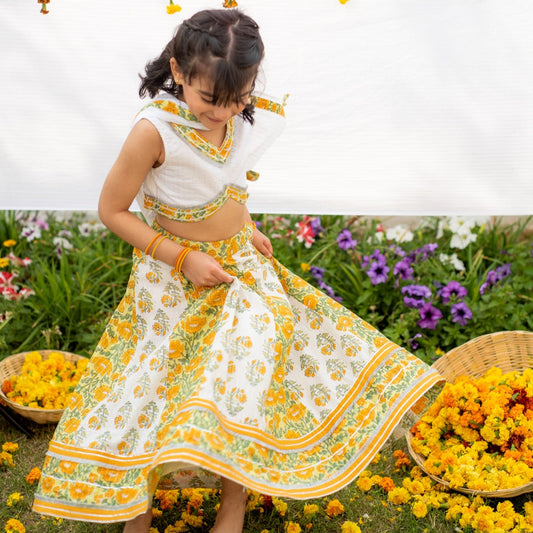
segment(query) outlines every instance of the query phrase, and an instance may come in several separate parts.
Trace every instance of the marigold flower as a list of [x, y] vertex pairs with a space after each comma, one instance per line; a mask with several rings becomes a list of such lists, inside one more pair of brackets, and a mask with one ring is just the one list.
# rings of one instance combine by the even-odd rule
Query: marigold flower
[[406, 503], [410, 501], [411, 496], [407, 489], [401, 487], [397, 487], [388, 492], [387, 501], [395, 505], [398, 505]]
[[12, 453], [17, 451], [19, 449], [19, 445], [16, 443], [11, 442], [7, 442], [2, 445], [2, 450], [6, 452]]
[[300, 525], [297, 523], [291, 521], [284, 523], [284, 531], [287, 533], [301, 533], [302, 530]]
[[411, 507], [413, 515], [417, 518], [423, 518], [427, 515], [428, 509], [426, 505], [423, 501], [415, 501]]
[[167, 6], [166, 8], [167, 14], [173, 14], [181, 11], [182, 9], [180, 5], [176, 4], [174, 4], [172, 0], [169, 1], [171, 2]]
[[355, 522], [351, 521], [345, 521], [341, 526], [341, 533], [361, 533], [361, 529], [359, 527]]
[[16, 241], [12, 239], [8, 239], [3, 242], [3, 246], [6, 247], [12, 247], [16, 245]]
[[337, 499], [332, 499], [334, 500], [329, 501], [326, 508], [326, 514], [330, 517], [338, 516], [344, 513], [344, 507], [341, 502]]
[[15, 519], [9, 519], [6, 524], [5, 527], [5, 532], [8, 533], [25, 533], [26, 531], [25, 527], [24, 526], [19, 520]]
[[282, 500], [278, 498], [273, 498], [272, 501], [273, 505], [275, 509], [281, 516], [285, 516], [288, 507], [287, 503]]
[[304, 516], [309, 517], [309, 516], [313, 516], [315, 514], [319, 511], [319, 509], [318, 505], [314, 504], [305, 504], [304, 507]]
[[0, 466], [4, 466], [13, 467], [16, 465], [11, 454], [8, 452], [1, 451], [3, 452], [0, 452]]
[[358, 488], [363, 491], [365, 492], [369, 491], [372, 487], [373, 486], [373, 482], [371, 478], [366, 476], [364, 476], [358, 478], [356, 483]]
[[11, 507], [20, 501], [23, 501], [24, 497], [20, 493], [16, 492], [14, 492], [7, 497], [6, 503], [8, 507]]

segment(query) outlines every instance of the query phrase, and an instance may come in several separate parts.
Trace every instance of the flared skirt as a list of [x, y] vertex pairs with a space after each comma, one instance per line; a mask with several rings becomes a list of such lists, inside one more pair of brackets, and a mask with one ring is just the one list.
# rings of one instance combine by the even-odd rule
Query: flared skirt
[[231, 239], [213, 242], [194, 242], [166, 235], [193, 249], [203, 251], [215, 257], [235, 280], [212, 288], [196, 288], [181, 273], [135, 249], [131, 275], [124, 296], [110, 320], [103, 335], [50, 443], [34, 505], [36, 512], [73, 519], [107, 522], [128, 520], [145, 511], [162, 478], [183, 486], [211, 486], [221, 475], [264, 494], [305, 499], [331, 494], [351, 482], [369, 463], [404, 416], [442, 378], [412, 354], [392, 342], [359, 317], [285, 268], [277, 260], [264, 258], [251, 244], [253, 226], [247, 225]]

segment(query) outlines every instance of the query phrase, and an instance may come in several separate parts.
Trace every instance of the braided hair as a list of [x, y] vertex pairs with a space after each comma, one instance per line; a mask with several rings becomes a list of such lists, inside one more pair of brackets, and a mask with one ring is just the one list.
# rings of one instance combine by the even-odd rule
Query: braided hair
[[[200, 11], [182, 23], [159, 57], [147, 63], [144, 76], [141, 75], [140, 96], [148, 94], [153, 97], [162, 89], [182, 99], [182, 86], [175, 84], [170, 67], [170, 59], [174, 57], [187, 84], [196, 76], [206, 76], [214, 81], [213, 92], [213, 105], [225, 105], [241, 101], [243, 90], [249, 87], [251, 82], [253, 87], [260, 63], [264, 55], [264, 46], [259, 33], [259, 28], [253, 19], [236, 9], [216, 9]], [[253, 123], [253, 104], [247, 104], [241, 114], [245, 120]]]

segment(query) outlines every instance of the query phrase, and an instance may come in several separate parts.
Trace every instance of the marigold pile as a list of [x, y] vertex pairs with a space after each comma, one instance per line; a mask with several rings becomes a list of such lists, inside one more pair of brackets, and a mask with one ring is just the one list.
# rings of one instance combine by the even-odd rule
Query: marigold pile
[[477, 491], [494, 491], [519, 487], [533, 481], [533, 370], [504, 373], [498, 368], [491, 368], [484, 377], [476, 379], [461, 376], [453, 384], [447, 383], [438, 398], [423, 417], [413, 426], [411, 444], [413, 451], [423, 457], [425, 471], [450, 483], [450, 487], [457, 489], [465, 488]]
[[76, 386], [88, 363], [88, 359], [82, 357], [75, 362], [67, 361], [61, 352], [51, 352], [45, 360], [39, 351], [34, 351], [27, 354], [19, 374], [8, 378], [2, 384], [2, 392], [13, 402], [33, 408], [54, 409], [62, 409], [66, 407], [70, 394]]

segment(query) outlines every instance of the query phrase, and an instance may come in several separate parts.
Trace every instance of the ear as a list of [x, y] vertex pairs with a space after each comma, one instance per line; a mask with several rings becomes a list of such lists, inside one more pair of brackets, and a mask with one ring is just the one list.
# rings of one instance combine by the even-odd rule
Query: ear
[[181, 85], [183, 84], [183, 76], [176, 60], [173, 56], [170, 59], [170, 66], [172, 74], [173, 77], [176, 84]]

